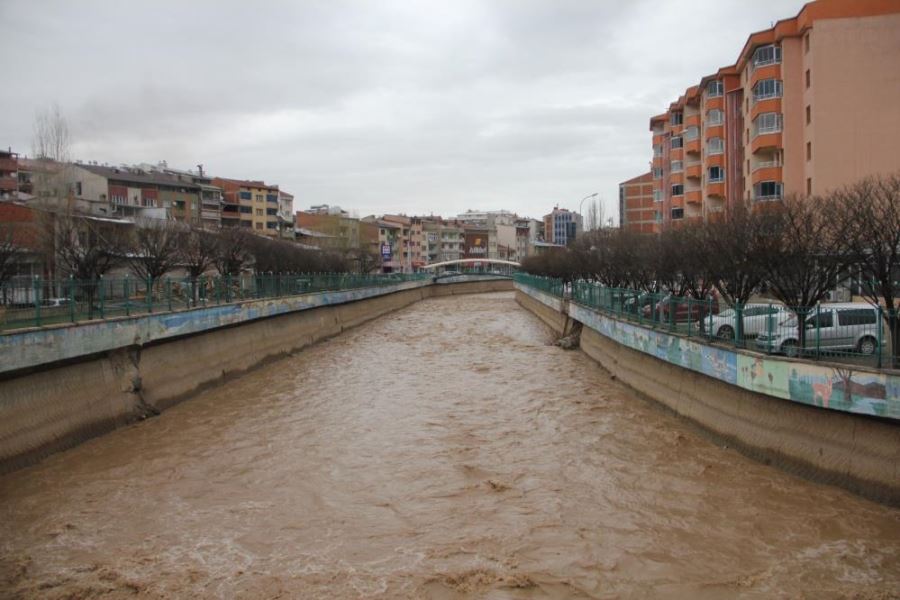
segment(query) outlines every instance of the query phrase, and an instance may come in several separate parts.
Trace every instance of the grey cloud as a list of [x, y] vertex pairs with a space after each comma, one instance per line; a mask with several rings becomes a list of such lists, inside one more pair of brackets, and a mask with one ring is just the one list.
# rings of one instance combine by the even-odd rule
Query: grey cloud
[[167, 161], [187, 168], [202, 161], [210, 171], [228, 176], [264, 178], [296, 194], [297, 208], [320, 202], [339, 204], [362, 214], [391, 211], [452, 214], [467, 208], [506, 208], [539, 217], [557, 202], [572, 209], [585, 194], [598, 190], [607, 200], [607, 212], [613, 209], [618, 182], [645, 171], [649, 158], [648, 119], [709, 71], [733, 61], [748, 34], [798, 10], [802, 0], [722, 0], [602, 2], [583, 0], [457, 0], [453, 2], [384, 0], [146, 2], [5, 0], [0, 3], [0, 48], [16, 65], [4, 73], [4, 94], [0, 94], [0, 144], [28, 152], [34, 110], [57, 100], [70, 119], [79, 158], [115, 162]]

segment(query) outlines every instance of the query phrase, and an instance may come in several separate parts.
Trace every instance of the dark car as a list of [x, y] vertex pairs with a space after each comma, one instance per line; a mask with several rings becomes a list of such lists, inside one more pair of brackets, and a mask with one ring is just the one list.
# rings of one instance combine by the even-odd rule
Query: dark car
[[674, 322], [678, 323], [691, 321], [696, 322], [706, 317], [710, 314], [719, 314], [719, 304], [717, 295], [713, 292], [705, 299], [694, 299], [690, 297], [674, 297], [669, 293], [652, 306], [646, 306], [641, 310], [645, 319], [663, 322]]

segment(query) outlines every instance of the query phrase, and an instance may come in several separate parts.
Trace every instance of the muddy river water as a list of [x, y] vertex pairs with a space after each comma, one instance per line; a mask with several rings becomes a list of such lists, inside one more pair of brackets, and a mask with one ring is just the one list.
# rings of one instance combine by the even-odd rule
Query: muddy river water
[[900, 512], [752, 461], [712, 441], [675, 416], [636, 396], [583, 354], [555, 348], [544, 324], [516, 305], [510, 292], [426, 300], [208, 390], [152, 419], [109, 434], [0, 479], [0, 597], [97, 598], [645, 598], [894, 598], [900, 591]]

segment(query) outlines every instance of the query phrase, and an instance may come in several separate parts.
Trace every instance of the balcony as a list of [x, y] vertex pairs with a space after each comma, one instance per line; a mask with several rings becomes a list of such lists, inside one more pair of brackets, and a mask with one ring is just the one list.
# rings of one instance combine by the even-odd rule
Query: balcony
[[[751, 175], [751, 180], [753, 184], [756, 184], [765, 181], [780, 181], [782, 178], [782, 168], [780, 164], [773, 164], [770, 166], [765, 167], [761, 166], [757, 166], [753, 171]], [[761, 165], [766, 163], [760, 163]]]
[[17, 190], [18, 186], [18, 182], [17, 178], [13, 177], [0, 177], [0, 191], [13, 191]]
[[751, 151], [754, 155], [761, 150], [766, 149], [775, 149], [782, 148], [783, 143], [781, 131], [773, 133], [763, 134], [757, 136], [751, 140]]
[[0, 172], [14, 172], [18, 171], [18, 161], [11, 159], [0, 159]]
[[721, 181], [711, 182], [707, 183], [706, 190], [707, 195], [711, 197], [720, 197], [724, 198], [725, 194], [725, 186], [724, 181], [720, 180]]
[[749, 85], [751, 89], [758, 81], [768, 79], [781, 79], [781, 63], [771, 63], [766, 65], [754, 68], [750, 76]]
[[686, 203], [691, 204], [702, 204], [702, 194], [701, 190], [693, 190], [685, 192], [684, 198]]
[[713, 109], [724, 109], [724, 96], [717, 96], [715, 97], [707, 97], [704, 104], [704, 110], [707, 111]]
[[781, 161], [776, 159], [764, 161], [757, 162], [753, 167], [752, 171], [755, 172], [762, 169], [767, 169], [775, 167], [781, 167], [783, 166]]
[[724, 129], [724, 125], [714, 125], [710, 126], [708, 125], [704, 132], [704, 137], [707, 139], [715, 137], [721, 138], [725, 137]]
[[700, 153], [701, 149], [701, 140], [699, 138], [690, 140], [684, 142], [684, 149], [686, 153]]
[[782, 113], [782, 98], [779, 96], [772, 96], [758, 101], [754, 101], [751, 107], [750, 116], [750, 120], [753, 121], [760, 114], [769, 112]]
[[699, 163], [695, 163], [693, 164], [689, 164], [685, 169], [685, 174], [687, 178], [700, 178], [702, 175], [702, 165]]

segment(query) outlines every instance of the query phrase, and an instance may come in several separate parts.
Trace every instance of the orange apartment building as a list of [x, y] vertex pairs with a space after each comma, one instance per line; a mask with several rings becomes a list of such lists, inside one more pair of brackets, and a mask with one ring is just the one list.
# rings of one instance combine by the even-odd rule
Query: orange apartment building
[[[650, 167], [656, 230], [678, 222], [714, 218], [739, 198], [760, 202], [778, 200], [787, 195], [817, 195], [870, 175], [900, 171], [900, 154], [895, 147], [900, 135], [900, 0], [819, 0], [806, 4], [795, 17], [778, 21], [773, 27], [750, 35], [735, 63], [701, 79], [660, 114], [650, 118], [653, 154]], [[624, 182], [623, 225], [631, 215], [638, 215], [644, 231], [643, 197], [626, 195], [640, 177]]]
[[619, 184], [619, 218], [620, 227], [639, 233], [655, 233], [659, 231], [659, 224], [656, 217], [657, 211], [653, 193], [653, 174], [649, 172]]

